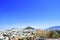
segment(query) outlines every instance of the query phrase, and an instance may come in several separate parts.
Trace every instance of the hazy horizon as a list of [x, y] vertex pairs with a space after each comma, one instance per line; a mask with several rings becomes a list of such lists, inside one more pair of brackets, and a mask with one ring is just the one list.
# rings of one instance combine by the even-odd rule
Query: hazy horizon
[[43, 29], [53, 26], [60, 26], [60, 0], [0, 0], [0, 29], [7, 29], [14, 28], [18, 28], [22, 29], [28, 26], [32, 26], [34, 28], [41, 29], [39, 28]]

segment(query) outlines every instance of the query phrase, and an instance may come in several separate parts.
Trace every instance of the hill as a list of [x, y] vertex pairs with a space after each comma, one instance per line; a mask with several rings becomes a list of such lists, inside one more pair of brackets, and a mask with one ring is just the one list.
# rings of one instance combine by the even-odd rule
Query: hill
[[48, 30], [60, 30], [60, 26], [53, 26], [48, 28], [46, 29]]

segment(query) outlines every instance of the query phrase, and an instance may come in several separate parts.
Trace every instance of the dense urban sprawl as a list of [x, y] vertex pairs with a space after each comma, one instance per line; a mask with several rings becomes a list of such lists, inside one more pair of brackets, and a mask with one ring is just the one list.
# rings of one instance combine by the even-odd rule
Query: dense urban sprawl
[[6, 30], [0, 31], [0, 40], [60, 40], [60, 30], [45, 30], [39, 29], [35, 29], [29, 26], [28, 27], [21, 30], [17, 28], [13, 28], [9, 30]]

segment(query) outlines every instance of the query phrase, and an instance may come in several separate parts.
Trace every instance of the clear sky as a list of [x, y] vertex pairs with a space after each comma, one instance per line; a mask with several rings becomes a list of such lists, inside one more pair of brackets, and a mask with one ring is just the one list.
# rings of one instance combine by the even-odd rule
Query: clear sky
[[40, 29], [39, 28], [43, 29], [46, 28], [53, 26], [60, 26], [60, 0], [0, 0], [0, 29], [7, 29], [14, 28], [18, 28], [22, 29], [28, 26], [32, 26], [32, 27]]

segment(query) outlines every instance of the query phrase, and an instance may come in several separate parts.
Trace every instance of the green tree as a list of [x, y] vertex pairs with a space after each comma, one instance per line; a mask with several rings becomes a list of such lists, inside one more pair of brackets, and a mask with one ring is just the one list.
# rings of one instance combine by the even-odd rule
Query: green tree
[[18, 40], [24, 40], [19, 38], [18, 38]]
[[51, 31], [49, 35], [50, 38], [56, 38], [56, 33], [55, 35], [54, 31]]

